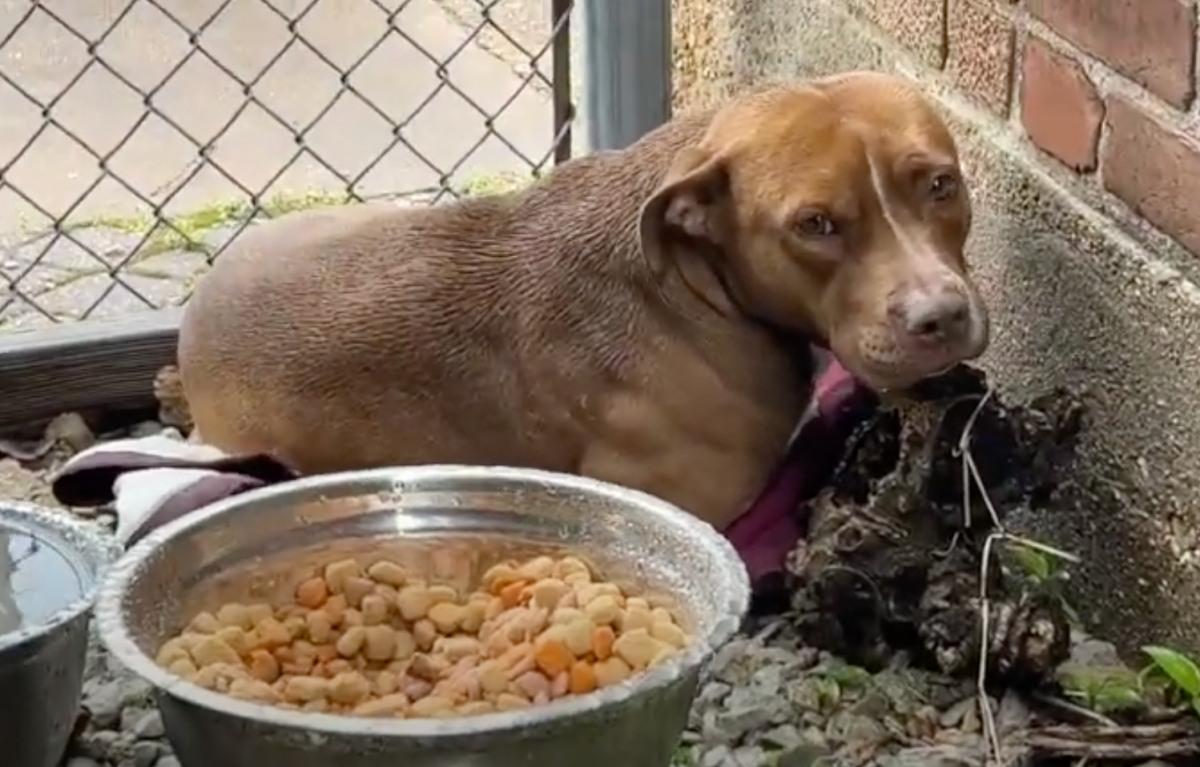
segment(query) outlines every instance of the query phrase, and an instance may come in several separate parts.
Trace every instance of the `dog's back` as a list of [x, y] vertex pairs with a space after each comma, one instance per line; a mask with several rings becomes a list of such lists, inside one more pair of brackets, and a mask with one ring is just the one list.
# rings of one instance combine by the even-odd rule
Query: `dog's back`
[[[306, 471], [317, 471], [408, 462], [475, 461], [544, 465], [552, 452], [566, 469], [575, 457], [561, 447], [576, 444], [569, 418], [547, 422], [539, 413], [578, 411], [588, 392], [556, 385], [564, 368], [619, 378], [639, 348], [639, 305], [632, 300], [641, 271], [636, 226], [638, 206], [653, 191], [674, 151], [700, 128], [685, 121], [650, 139], [635, 163], [621, 153], [600, 154], [568, 163], [525, 191], [420, 209], [378, 204], [306, 211], [255, 227], [221, 258], [190, 301], [181, 330], [179, 360], [187, 399], [202, 439], [228, 450], [284, 451], [284, 457]], [[403, 436], [384, 432], [399, 424], [407, 429]], [[300, 411], [283, 418], [278, 409]], [[359, 412], [342, 412], [351, 401]]]

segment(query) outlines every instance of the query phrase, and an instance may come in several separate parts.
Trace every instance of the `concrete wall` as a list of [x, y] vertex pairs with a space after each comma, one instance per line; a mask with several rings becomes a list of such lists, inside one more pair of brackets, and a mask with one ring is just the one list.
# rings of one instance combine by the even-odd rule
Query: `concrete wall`
[[1150, 639], [1200, 648], [1200, 260], [1186, 246], [1200, 251], [1200, 113], [1194, 103], [1195, 0], [675, 0], [676, 104], [682, 110], [711, 103], [747, 85], [866, 68], [910, 74], [940, 101], [957, 134], [972, 187], [977, 217], [969, 251], [995, 315], [995, 341], [985, 363], [1007, 395], [1028, 396], [1062, 385], [1086, 388], [1092, 409], [1082, 452], [1084, 503], [1020, 520], [1026, 530], [1080, 553], [1088, 562], [1076, 575], [1080, 611], [1132, 648]]

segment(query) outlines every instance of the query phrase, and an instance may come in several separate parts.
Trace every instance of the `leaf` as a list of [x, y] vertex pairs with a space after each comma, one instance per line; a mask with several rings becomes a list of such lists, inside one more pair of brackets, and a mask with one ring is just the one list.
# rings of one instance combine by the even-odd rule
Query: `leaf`
[[1040, 552], [1026, 546], [1018, 544], [1011, 544], [1010, 551], [1017, 563], [1029, 577], [1039, 582], [1047, 580], [1051, 574], [1051, 566], [1047, 557]]
[[1141, 709], [1147, 706], [1138, 690], [1125, 686], [1112, 685], [1101, 688], [1095, 695], [1092, 707], [1100, 713], [1114, 713]]
[[849, 664], [840, 663], [833, 666], [826, 671], [827, 676], [835, 681], [842, 687], [851, 689], [866, 686], [871, 680], [871, 674], [861, 667]]
[[1189, 658], [1183, 654], [1169, 648], [1154, 646], [1149, 646], [1141, 648], [1154, 662], [1174, 683], [1178, 687], [1190, 697], [1195, 698], [1200, 697], [1200, 668]]
[[1193, 697], [1191, 702], [1193, 708], [1198, 715], [1200, 715], [1200, 697]]

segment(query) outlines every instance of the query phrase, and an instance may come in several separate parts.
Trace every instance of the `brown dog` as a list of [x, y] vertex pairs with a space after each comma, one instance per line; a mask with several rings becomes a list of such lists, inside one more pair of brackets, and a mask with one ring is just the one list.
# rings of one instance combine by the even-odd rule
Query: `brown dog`
[[901, 388], [983, 352], [989, 336], [986, 312], [968, 277], [962, 252], [972, 216], [952, 137], [924, 99], [908, 83], [885, 75], [860, 73], [749, 94], [714, 112], [677, 119], [626, 150], [572, 160], [526, 191], [421, 210], [371, 206], [300, 214], [258, 228], [218, 262], [187, 308], [178, 351], [185, 392], [203, 440], [227, 450], [271, 452], [305, 473], [416, 463], [507, 464], [579, 473], [650, 491], [722, 527], [752, 500], [781, 457], [811, 395], [811, 342], [829, 346], [848, 370], [876, 389]]

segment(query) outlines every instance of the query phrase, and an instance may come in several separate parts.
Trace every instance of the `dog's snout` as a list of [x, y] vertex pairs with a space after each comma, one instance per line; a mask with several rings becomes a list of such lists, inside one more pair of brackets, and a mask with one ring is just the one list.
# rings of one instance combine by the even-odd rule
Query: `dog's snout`
[[919, 291], [906, 298], [895, 314], [904, 333], [915, 341], [932, 344], [956, 343], [968, 334], [971, 319], [969, 301], [962, 291], [951, 288], [944, 288], [935, 292]]

